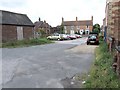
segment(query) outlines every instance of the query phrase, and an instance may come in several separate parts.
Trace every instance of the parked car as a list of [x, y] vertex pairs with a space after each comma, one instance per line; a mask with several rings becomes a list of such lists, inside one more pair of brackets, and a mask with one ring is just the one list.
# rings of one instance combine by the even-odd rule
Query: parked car
[[62, 39], [65, 40], [69, 40], [69, 38], [70, 40], [69, 35], [65, 34], [61, 34]]
[[47, 39], [52, 40], [63, 40], [64, 39], [61, 34], [54, 34], [52, 35], [47, 37]]
[[82, 35], [75, 34], [76, 38], [82, 38]]
[[72, 40], [77, 38], [75, 34], [70, 34], [68, 37]]
[[95, 44], [99, 45], [99, 39], [97, 35], [89, 35], [87, 41], [87, 45], [91, 44]]

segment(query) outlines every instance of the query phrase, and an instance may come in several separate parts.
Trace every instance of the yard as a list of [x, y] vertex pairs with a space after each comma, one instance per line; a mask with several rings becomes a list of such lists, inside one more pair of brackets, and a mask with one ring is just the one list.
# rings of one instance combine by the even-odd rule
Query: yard
[[3, 83], [2, 81], [3, 88], [80, 88], [82, 83], [77, 83], [73, 82], [72, 77], [77, 75], [81, 75], [84, 73], [88, 73], [93, 62], [94, 58], [94, 48], [95, 50], [96, 46], [87, 46], [86, 43], [86, 38], [84, 37], [85, 38], [75, 39], [77, 40], [60, 41], [50, 44], [41, 45], [37, 45], [28, 47], [16, 48], [3, 48], [2, 51], [2, 65], [3, 71], [2, 69]]

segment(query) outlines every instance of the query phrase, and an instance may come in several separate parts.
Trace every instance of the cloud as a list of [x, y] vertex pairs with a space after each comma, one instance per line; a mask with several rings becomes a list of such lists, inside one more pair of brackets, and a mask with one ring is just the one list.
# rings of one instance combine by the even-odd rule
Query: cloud
[[7, 10], [20, 13], [27, 14], [34, 23], [40, 16], [41, 20], [46, 20], [50, 25], [55, 26], [61, 24], [61, 19], [63, 16], [65, 20], [75, 20], [76, 15], [78, 18], [79, 19], [91, 19], [92, 14], [94, 17], [94, 23], [98, 23], [102, 24], [102, 21], [104, 17], [105, 3], [106, 5], [105, 0], [0, 0], [1, 3], [0, 6], [1, 9]]
[[0, 0], [0, 6], [4, 7], [11, 8], [21, 7], [25, 5], [25, 1], [27, 0], [24, 0], [24, 2], [21, 0], [11, 0], [13, 1], [9, 0]]

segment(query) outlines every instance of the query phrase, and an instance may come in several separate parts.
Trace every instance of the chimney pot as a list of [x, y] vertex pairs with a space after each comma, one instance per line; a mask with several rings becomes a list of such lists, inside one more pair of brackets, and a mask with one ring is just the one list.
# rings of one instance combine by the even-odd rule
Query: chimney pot
[[78, 21], [78, 17], [76, 17], [76, 21]]

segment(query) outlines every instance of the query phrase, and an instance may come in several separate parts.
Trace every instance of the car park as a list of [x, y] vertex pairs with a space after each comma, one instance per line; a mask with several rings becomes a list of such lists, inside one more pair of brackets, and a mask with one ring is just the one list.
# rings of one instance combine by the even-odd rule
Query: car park
[[99, 40], [98, 36], [93, 34], [94, 35], [89, 35], [87, 41], [87, 45], [91, 44], [95, 44], [99, 45]]

